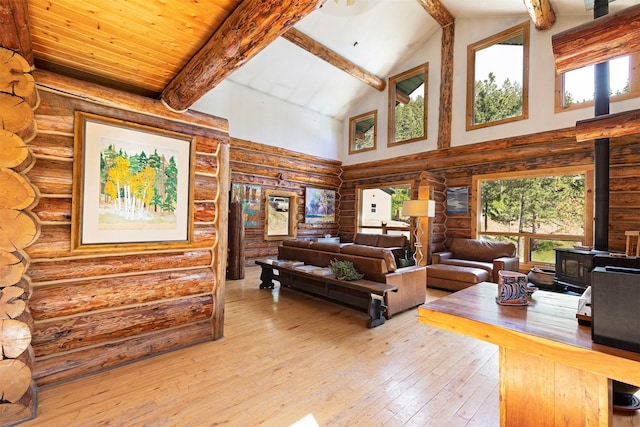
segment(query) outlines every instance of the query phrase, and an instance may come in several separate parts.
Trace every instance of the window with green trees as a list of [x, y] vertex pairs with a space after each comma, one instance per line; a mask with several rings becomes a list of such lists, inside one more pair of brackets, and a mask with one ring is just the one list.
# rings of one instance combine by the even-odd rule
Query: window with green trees
[[467, 130], [528, 118], [528, 81], [529, 21], [519, 25], [468, 46], [467, 91]]
[[591, 225], [587, 223], [587, 209], [592, 203], [591, 191], [593, 175], [590, 169], [567, 168], [562, 170], [544, 171], [533, 173], [515, 173], [476, 177], [473, 182], [476, 189], [477, 234], [478, 238], [489, 240], [511, 241], [517, 245], [521, 261], [525, 264], [552, 264], [556, 261], [554, 249], [586, 244], [587, 237], [592, 234]]
[[[595, 89], [594, 66], [590, 65], [556, 75], [555, 88], [555, 111], [559, 112], [579, 108], [591, 107], [594, 103]], [[609, 61], [609, 93], [611, 101], [618, 101], [640, 96], [640, 54], [635, 54], [616, 58]]]
[[427, 96], [428, 62], [389, 79], [389, 98], [388, 109], [389, 113], [388, 126], [388, 146], [416, 141], [427, 138]]

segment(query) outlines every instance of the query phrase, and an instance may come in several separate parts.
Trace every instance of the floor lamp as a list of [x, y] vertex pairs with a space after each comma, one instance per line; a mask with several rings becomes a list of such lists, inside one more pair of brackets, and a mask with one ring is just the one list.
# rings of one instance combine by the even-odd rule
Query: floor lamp
[[403, 203], [403, 216], [407, 216], [415, 219], [416, 223], [416, 226], [414, 234], [415, 242], [415, 251], [413, 256], [416, 266], [420, 266], [424, 258], [422, 251], [422, 242], [423, 232], [420, 219], [426, 217], [435, 217], [435, 201], [431, 200], [405, 200]]

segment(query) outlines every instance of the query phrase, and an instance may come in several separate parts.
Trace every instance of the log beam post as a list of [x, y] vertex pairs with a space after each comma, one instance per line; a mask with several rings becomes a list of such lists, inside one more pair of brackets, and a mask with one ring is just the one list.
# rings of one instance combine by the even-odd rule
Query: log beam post
[[190, 60], [162, 92], [161, 100], [170, 110], [181, 111], [186, 109], [207, 92], [213, 88], [263, 49], [302, 18], [320, 6], [326, 0], [244, 0], [234, 11], [208, 41]]
[[431, 16], [432, 16], [441, 27], [445, 27], [454, 23], [454, 19], [450, 12], [446, 8], [439, 0], [417, 0], [418, 2], [425, 10]]
[[524, 0], [524, 3], [533, 23], [538, 31], [545, 31], [550, 29], [556, 21], [556, 16], [552, 6], [549, 0]]
[[2, 31], [0, 31], [0, 46], [11, 50], [22, 56], [30, 66], [34, 66], [34, 59], [32, 49], [31, 36], [29, 26], [27, 0], [0, 0], [0, 22], [2, 22]]
[[640, 3], [612, 14], [606, 15], [552, 36], [552, 46], [557, 72], [562, 73], [640, 51]]
[[441, 73], [440, 96], [439, 112], [438, 149], [450, 148], [451, 142], [452, 102], [454, 50], [455, 19], [439, 0], [417, 0], [429, 15], [433, 17], [442, 28], [441, 53]]
[[348, 60], [334, 51], [314, 40], [298, 30], [292, 27], [282, 35], [282, 37], [330, 64], [360, 80], [379, 91], [383, 91], [386, 86], [385, 80], [369, 72]]

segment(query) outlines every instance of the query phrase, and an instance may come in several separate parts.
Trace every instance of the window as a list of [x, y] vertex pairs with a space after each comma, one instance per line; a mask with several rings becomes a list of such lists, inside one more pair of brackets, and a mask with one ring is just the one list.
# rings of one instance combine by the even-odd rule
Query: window
[[[594, 75], [594, 66], [592, 65], [556, 75], [555, 88], [555, 113], [580, 108], [590, 107], [594, 105], [595, 86]], [[609, 60], [610, 100], [617, 101], [636, 97], [640, 97], [640, 53]]]
[[357, 232], [373, 234], [403, 234], [410, 238], [410, 218], [402, 217], [402, 202], [411, 198], [411, 183], [403, 182], [391, 183], [384, 186], [360, 187], [357, 190], [357, 204], [358, 208], [357, 223]]
[[389, 78], [389, 96], [388, 109], [389, 113], [388, 128], [388, 146], [404, 143], [408, 143], [427, 138], [427, 95], [428, 63], [419, 66], [398, 75]]
[[467, 108], [466, 131], [528, 118], [529, 30], [529, 21], [468, 46], [467, 83]]
[[377, 110], [376, 110], [350, 118], [349, 135], [349, 154], [366, 151], [375, 150], [377, 145]]
[[587, 244], [592, 241], [593, 195], [593, 168], [588, 166], [559, 169], [478, 176], [473, 178], [473, 206], [475, 206], [476, 220], [474, 234], [480, 239], [489, 240], [512, 241], [518, 248], [520, 260], [525, 266], [555, 264], [555, 249]]

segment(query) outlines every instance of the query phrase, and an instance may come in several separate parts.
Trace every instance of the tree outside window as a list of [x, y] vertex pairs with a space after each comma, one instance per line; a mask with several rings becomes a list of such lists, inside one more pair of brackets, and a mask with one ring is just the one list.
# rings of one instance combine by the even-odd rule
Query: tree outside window
[[519, 175], [479, 178], [476, 183], [479, 196], [477, 207], [477, 234], [481, 239], [513, 241], [518, 247], [522, 263], [543, 263], [553, 264], [555, 260], [555, 249], [583, 244], [588, 233], [586, 219], [587, 193], [587, 172], [570, 171], [566, 173], [555, 173], [530, 177]]
[[[555, 112], [560, 112], [580, 108], [592, 107], [594, 105], [595, 87], [594, 66], [591, 65], [556, 75], [555, 88]], [[640, 96], [640, 54], [634, 54], [613, 59], [609, 61], [609, 94], [611, 101], [619, 101]]]
[[528, 118], [528, 81], [529, 21], [519, 25], [468, 46], [467, 91], [467, 130], [479, 128]]

